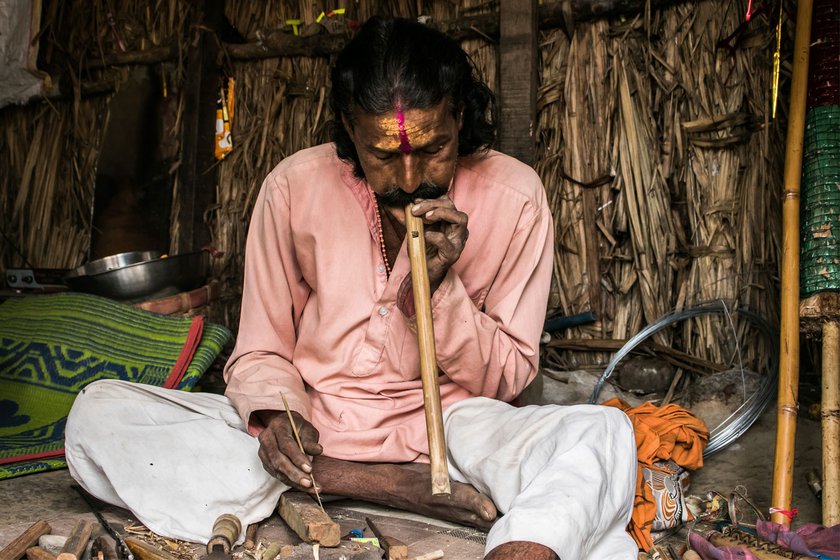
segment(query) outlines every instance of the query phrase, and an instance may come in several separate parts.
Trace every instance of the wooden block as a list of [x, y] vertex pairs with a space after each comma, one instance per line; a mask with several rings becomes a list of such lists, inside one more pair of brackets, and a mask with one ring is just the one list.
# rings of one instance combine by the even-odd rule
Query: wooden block
[[68, 538], [61, 551], [57, 556], [57, 560], [80, 560], [91, 537], [94, 524], [91, 520], [82, 519], [78, 521], [75, 527]]
[[301, 492], [286, 491], [281, 497], [278, 512], [281, 517], [296, 534], [304, 541], [310, 543], [317, 543], [325, 547], [337, 547], [340, 541], [340, 526], [328, 517], [313, 500], [309, 495]]
[[0, 560], [18, 560], [26, 553], [27, 549], [36, 545], [40, 536], [51, 533], [51, 526], [44, 520], [39, 520], [30, 527], [0, 551]]
[[26, 549], [26, 554], [27, 560], [56, 560], [56, 555], [38, 546], [34, 546]]

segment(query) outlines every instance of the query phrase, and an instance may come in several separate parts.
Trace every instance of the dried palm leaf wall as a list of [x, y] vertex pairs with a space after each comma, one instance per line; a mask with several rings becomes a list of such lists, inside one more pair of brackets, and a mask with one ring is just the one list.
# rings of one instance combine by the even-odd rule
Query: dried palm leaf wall
[[[550, 310], [568, 315], [588, 310], [597, 311], [599, 322], [564, 333], [569, 338], [626, 338], [671, 309], [718, 297], [776, 318], [779, 200], [784, 125], [770, 119], [772, 22], [756, 16], [731, 52], [717, 45], [743, 22], [746, 1], [704, 0], [630, 18], [577, 24], [571, 39], [560, 29], [541, 33], [536, 168], [543, 178], [556, 222], [556, 256]], [[96, 159], [108, 112], [108, 96], [1, 110], [0, 210], [6, 232], [34, 266], [71, 266], [80, 263], [87, 251]], [[205, 214], [215, 245], [226, 254], [214, 271], [225, 287], [223, 298], [211, 309], [212, 318], [235, 328], [238, 318], [243, 252], [249, 216], [262, 179], [278, 161], [297, 150], [327, 140], [329, 59], [291, 57], [226, 63], [236, 80], [236, 114], [233, 127], [234, 151], [218, 165], [217, 204]], [[130, 51], [173, 42], [182, 48], [191, 36], [190, 2], [173, 0], [137, 4], [128, 0], [90, 3], [51, 1], [44, 15], [44, 59], [78, 81], [108, 77], [119, 87], [120, 71], [89, 71], [81, 61], [119, 50], [119, 40]], [[312, 3], [275, 0], [265, 3], [227, 1], [227, 17], [249, 40], [294, 18], [311, 23], [321, 11]], [[346, 18], [362, 22], [371, 15], [430, 16], [437, 22], [496, 9], [491, 2], [361, 1], [333, 5], [347, 9]], [[663, 333], [660, 340], [714, 358], [721, 352], [712, 320], [700, 320], [682, 333]], [[489, 84], [497, 84], [497, 44], [482, 38], [464, 42]], [[3, 243], [0, 256], [5, 267], [24, 263], [10, 243]], [[109, 11], [123, 32], [119, 37], [108, 23]], [[584, 363], [599, 357], [570, 355], [570, 361]]]
[[[110, 0], [103, 2], [44, 0], [40, 45], [39, 68], [48, 70], [59, 85], [47, 101], [36, 101], [22, 107], [11, 106], [0, 109], [0, 220], [3, 236], [0, 246], [0, 262], [4, 268], [27, 266], [42, 268], [68, 268], [81, 264], [87, 257], [90, 244], [96, 167], [104, 134], [108, 121], [110, 99], [127, 75], [127, 69], [96, 69], [91, 62], [113, 52], [141, 50], [170, 41], [178, 42], [186, 37], [187, 24], [190, 20], [190, 3], [185, 0], [162, 0], [155, 2], [135, 2], [131, 0]], [[81, 91], [89, 84], [97, 84], [109, 92], [99, 96], [81, 96]], [[176, 82], [181, 79], [177, 72], [171, 77]]]
[[[733, 306], [754, 309], [772, 322], [777, 315], [777, 264], [784, 123], [770, 119], [773, 23], [756, 17], [732, 51], [717, 46], [743, 22], [747, 2], [705, 1], [679, 6], [623, 21], [603, 21], [578, 26], [570, 42], [561, 30], [546, 33], [542, 39], [542, 81], [539, 98], [539, 161], [536, 166], [544, 180], [556, 221], [557, 248], [552, 306], [567, 315], [594, 310], [601, 321], [566, 333], [567, 337], [628, 339], [668, 311], [719, 298]], [[704, 317], [685, 324], [681, 331], [660, 331], [659, 341], [716, 361], [730, 362], [729, 344], [722, 345], [728, 320]], [[743, 358], [763, 363], [768, 348], [748, 343]], [[736, 324], [742, 343], [749, 336], [742, 325]], [[583, 364], [593, 356], [565, 356]]]
[[[562, 29], [540, 34], [541, 80], [539, 93], [538, 170], [544, 181], [556, 221], [557, 242], [551, 310], [568, 314], [596, 310], [600, 320], [593, 325], [570, 331], [564, 336], [625, 339], [670, 310], [715, 298], [756, 310], [770, 319], [776, 317], [778, 212], [784, 127], [770, 118], [772, 22], [757, 17], [731, 52], [717, 46], [743, 22], [746, 2], [703, 1], [623, 20], [578, 24], [570, 41]], [[227, 280], [227, 302], [216, 311], [226, 324], [236, 324], [246, 224], [260, 181], [283, 156], [326, 139], [328, 70], [326, 59], [295, 58], [235, 63], [239, 113], [233, 129], [237, 150], [220, 165], [219, 202], [213, 237], [227, 255], [219, 274]], [[407, 16], [430, 15], [435, 22], [493, 7], [487, 3], [347, 3], [348, 18], [362, 21], [375, 13]], [[228, 7], [230, 20], [249, 38], [292, 17], [310, 23], [317, 14], [310, 3], [267, 2], [256, 14], [248, 6]], [[659, 333], [660, 340], [712, 359], [726, 361], [720, 341], [720, 319], [697, 319], [681, 333]], [[496, 44], [479, 38], [464, 44], [492, 86], [497, 83]], [[570, 360], [584, 363], [604, 356], [578, 355]], [[766, 349], [751, 347], [752, 355]]]

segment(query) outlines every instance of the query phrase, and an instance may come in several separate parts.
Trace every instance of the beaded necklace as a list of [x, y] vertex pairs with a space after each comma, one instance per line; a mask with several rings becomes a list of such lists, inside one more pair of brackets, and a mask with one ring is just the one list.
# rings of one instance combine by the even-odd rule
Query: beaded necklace
[[384, 265], [385, 266], [386, 276], [389, 277], [391, 272], [391, 266], [387, 255], [379, 204], [373, 191], [368, 185], [368, 191], [375, 209], [375, 223], [378, 236], [380, 250]]

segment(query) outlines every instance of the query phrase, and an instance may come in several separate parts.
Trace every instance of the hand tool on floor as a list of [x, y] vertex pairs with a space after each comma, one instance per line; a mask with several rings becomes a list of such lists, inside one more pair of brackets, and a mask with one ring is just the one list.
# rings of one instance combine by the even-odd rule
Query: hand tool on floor
[[92, 544], [91, 555], [92, 560], [118, 560], [117, 552], [110, 539], [104, 535], [100, 535], [94, 539]]
[[249, 525], [246, 530], [246, 536], [245, 541], [243, 545], [246, 550], [253, 551], [257, 544], [257, 535], [260, 524], [254, 523]]
[[368, 526], [377, 538], [381, 547], [385, 553], [385, 560], [408, 560], [408, 548], [406, 544], [396, 538], [384, 535], [369, 517], [364, 517]]
[[118, 557], [122, 560], [134, 560], [134, 556], [127, 546], [121, 534], [114, 529], [105, 519], [99, 510], [99, 508], [82, 488], [76, 484], [71, 486], [84, 499], [100, 524], [109, 536], [113, 538], [116, 544], [116, 550]]
[[61, 551], [57, 556], [57, 560], [80, 560], [91, 537], [94, 524], [92, 521], [84, 519], [78, 521], [75, 527], [69, 536]]
[[221, 514], [214, 523], [211, 538], [207, 544], [207, 554], [203, 560], [231, 560], [231, 550], [234, 544], [238, 539], [242, 529], [241, 521], [235, 515], [229, 514]]
[[51, 533], [51, 526], [44, 520], [39, 520], [30, 527], [0, 551], [0, 560], [17, 560], [23, 556], [28, 548], [32, 547], [38, 543], [38, 539], [43, 535]]
[[412, 215], [411, 211], [412, 203], [405, 207], [406, 242], [409, 254], [417, 328], [421, 378], [423, 393], [431, 472], [432, 495], [451, 495], [447, 463], [446, 446], [443, 425], [431, 306], [430, 284], [428, 274], [423, 222], [421, 218]]
[[125, 542], [128, 548], [130, 549], [134, 556], [140, 560], [178, 560], [172, 555], [144, 541], [137, 537], [126, 537]]
[[[297, 443], [301, 452], [306, 454], [303, 447], [298, 431], [285, 395], [281, 392], [280, 394], [286, 411]], [[312, 473], [309, 473], [310, 478], [315, 495], [322, 512], [325, 513], [318, 489]]]

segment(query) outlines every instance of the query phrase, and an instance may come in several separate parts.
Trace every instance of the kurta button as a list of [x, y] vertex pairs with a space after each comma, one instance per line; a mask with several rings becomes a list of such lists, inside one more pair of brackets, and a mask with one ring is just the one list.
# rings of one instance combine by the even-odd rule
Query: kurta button
[[381, 306], [378, 311], [379, 315], [384, 317], [385, 316], [388, 314], [388, 310], [386, 306]]
[[383, 263], [382, 265], [381, 263], [377, 265], [377, 270], [379, 273], [383, 273], [385, 271], [385, 267]]

